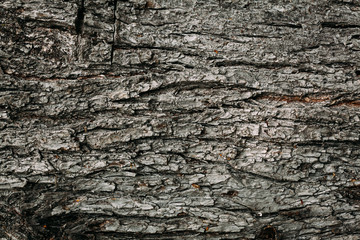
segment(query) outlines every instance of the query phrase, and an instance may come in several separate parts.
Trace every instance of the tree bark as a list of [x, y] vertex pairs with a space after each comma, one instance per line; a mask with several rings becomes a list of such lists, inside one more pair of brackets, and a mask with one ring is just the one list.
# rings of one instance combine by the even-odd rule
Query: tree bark
[[360, 4], [359, 0], [305, 1], [186, 0], [181, 1], [105, 0], [31, 1], [3, 0], [1, 4], [0, 61], [0, 224], [0, 239], [287, 239], [360, 239], [360, 139], [359, 97], [360, 73]]

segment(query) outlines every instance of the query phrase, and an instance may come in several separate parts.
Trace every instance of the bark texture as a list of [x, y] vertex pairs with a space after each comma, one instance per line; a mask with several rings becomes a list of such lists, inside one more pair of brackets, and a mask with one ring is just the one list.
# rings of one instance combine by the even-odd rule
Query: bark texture
[[287, 1], [213, 0], [161, 1], [125, 0], [2, 0], [0, 4], [1, 31], [0, 36], [0, 212], [0, 239], [269, 239], [360, 239], [360, 116], [360, 2], [356, 0], [292, 0]]

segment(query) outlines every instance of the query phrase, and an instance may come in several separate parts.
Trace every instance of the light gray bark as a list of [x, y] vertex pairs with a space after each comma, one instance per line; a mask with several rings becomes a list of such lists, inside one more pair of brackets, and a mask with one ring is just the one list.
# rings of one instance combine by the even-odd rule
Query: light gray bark
[[3, 0], [0, 4], [1, 31], [0, 36], [0, 224], [0, 238], [7, 239], [335, 239], [360, 239], [360, 147], [359, 89], [360, 83], [360, 2], [356, 0], [253, 1], [235, 0], [182, 1], [38, 0], [31, 1]]

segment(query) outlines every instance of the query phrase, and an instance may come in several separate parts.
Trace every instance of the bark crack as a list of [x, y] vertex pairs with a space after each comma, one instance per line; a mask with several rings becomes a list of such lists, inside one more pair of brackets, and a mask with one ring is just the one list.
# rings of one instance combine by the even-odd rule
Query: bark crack
[[81, 35], [83, 31], [84, 18], [85, 10], [84, 1], [86, 0], [81, 0], [80, 4], [78, 6], [77, 16], [75, 20], [75, 27], [76, 33], [77, 35]]

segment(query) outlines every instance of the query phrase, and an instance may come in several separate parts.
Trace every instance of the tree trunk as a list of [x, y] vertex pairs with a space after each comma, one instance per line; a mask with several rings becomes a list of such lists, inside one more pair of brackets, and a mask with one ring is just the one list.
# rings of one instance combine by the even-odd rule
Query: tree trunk
[[360, 239], [360, 116], [360, 2], [356, 0], [277, 1], [213, 0], [152, 1], [136, 0], [87, 0], [49, 1], [1, 0], [0, 61], [0, 209], [0, 239], [278, 239]]

